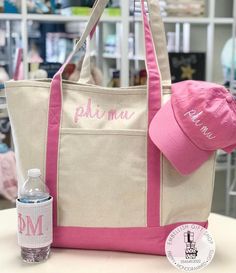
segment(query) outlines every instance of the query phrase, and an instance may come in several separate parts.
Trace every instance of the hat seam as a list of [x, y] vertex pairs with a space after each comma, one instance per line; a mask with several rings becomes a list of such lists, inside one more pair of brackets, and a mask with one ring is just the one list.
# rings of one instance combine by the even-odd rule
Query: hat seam
[[229, 93], [232, 97], [233, 100], [231, 104], [232, 104], [232, 107], [235, 113], [236, 113], [236, 107], [235, 102], [236, 104], [236, 99], [234, 95], [233, 97], [233, 94], [229, 92]]
[[222, 109], [225, 103], [225, 101], [222, 101], [219, 105], [215, 111], [216, 111], [217, 117], [219, 112], [221, 109]]

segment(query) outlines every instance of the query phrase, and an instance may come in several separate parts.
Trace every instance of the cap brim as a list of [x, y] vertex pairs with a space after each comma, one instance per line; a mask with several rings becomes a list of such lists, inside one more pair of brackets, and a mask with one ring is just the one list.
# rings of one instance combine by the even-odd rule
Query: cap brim
[[179, 125], [175, 118], [172, 107], [171, 102], [172, 101], [168, 101], [158, 112], [155, 116], [151, 122], [149, 129], [149, 133], [150, 137], [154, 143], [171, 163], [175, 167], [177, 171], [183, 175], [189, 175], [201, 166], [214, 152], [209, 151], [205, 151], [200, 149], [195, 145], [191, 141], [185, 134], [179, 126]]

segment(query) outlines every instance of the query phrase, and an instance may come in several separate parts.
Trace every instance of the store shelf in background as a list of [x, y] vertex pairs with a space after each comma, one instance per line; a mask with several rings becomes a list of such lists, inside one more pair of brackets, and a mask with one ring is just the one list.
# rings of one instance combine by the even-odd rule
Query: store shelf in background
[[6, 13], [0, 13], [0, 20], [20, 20], [22, 19], [22, 15], [20, 14]]
[[[120, 59], [121, 57], [121, 55], [117, 54], [103, 53], [103, 58], [108, 59]], [[137, 60], [144, 61], [145, 59], [145, 57], [143, 56], [129, 56], [129, 58], [128, 56], [129, 60]]]
[[[199, 17], [163, 17], [163, 22], [166, 23], [173, 23], [173, 24], [178, 23], [182, 23], [201, 24], [208, 24], [211, 22], [215, 23], [216, 24], [233, 24], [234, 20], [233, 18], [214, 18], [213, 21], [209, 18], [203, 17], [197, 18]], [[133, 21], [137, 22], [141, 22], [143, 18], [139, 17], [134, 17], [130, 16], [129, 19], [130, 22], [134, 22]]]
[[[49, 15], [34, 14], [30, 14], [26, 16], [28, 20], [38, 21], [49, 22], [59, 22], [80, 21], [84, 21], [84, 22], [88, 21], [89, 16], [74, 16], [76, 15], [69, 16], [65, 16], [49, 14]], [[164, 23], [183, 23], [202, 24], [206, 24], [210, 23], [210, 20], [206, 18], [198, 18], [200, 19], [192, 18], [163, 18]], [[19, 20], [23, 19], [21, 14], [0, 14], [0, 20]], [[214, 20], [215, 25], [216, 24], [233, 24], [233, 18], [218, 18]], [[101, 18], [101, 22], [121, 22], [121, 17], [114, 17], [104, 16]], [[142, 22], [141, 18], [136, 18], [130, 17], [129, 20], [131, 22], [135, 21], [136, 22]]]
[[164, 17], [163, 20], [166, 23], [187, 23], [202, 24], [206, 24], [210, 23], [210, 19], [208, 18], [202, 17], [198, 18], [192, 17]]
[[[71, 21], [87, 21], [89, 17], [90, 16], [81, 16], [77, 15], [65, 16], [53, 14], [28, 14], [27, 17], [28, 20], [45, 21], [60, 21], [64, 22]], [[192, 17], [191, 18], [183, 17], [163, 17], [163, 21], [166, 23], [185, 23], [202, 24], [206, 24], [210, 23], [210, 19], [204, 17], [200, 18], [196, 18]], [[23, 16], [21, 15], [23, 14], [0, 13], [0, 20], [21, 20]], [[118, 22], [122, 21], [120, 16], [115, 16], [113, 17], [105, 15], [101, 17], [101, 21], [104, 22]], [[216, 24], [232, 24], [233, 22], [233, 18], [216, 18], [212, 21]], [[137, 22], [141, 22], [143, 18], [139, 17], [135, 16], [135, 17], [130, 16], [129, 19], [130, 22], [136, 21]]]
[[135, 56], [129, 56], [129, 60], [140, 61], [145, 61], [145, 56], [137, 55], [133, 55]]
[[233, 24], [234, 23], [234, 19], [232, 18], [215, 18], [214, 21], [215, 24]]
[[121, 57], [121, 55], [119, 54], [103, 53], [103, 58], [110, 59], [120, 59]]
[[[201, 18], [195, 17], [197, 18], [193, 17], [163, 17], [163, 21], [166, 23], [187, 23], [204, 24], [208, 24], [210, 21], [210, 19], [205, 17], [199, 17]], [[137, 16], [130, 16], [129, 19], [130, 22], [135, 21], [142, 21], [142, 18]], [[227, 19], [229, 19], [228, 17]]]
[[[41, 21], [48, 22], [59, 22], [80, 21], [84, 21], [84, 22], [88, 21], [89, 17], [87, 16], [82, 16], [76, 15], [66, 16], [50, 14], [28, 14], [27, 16], [27, 20]], [[182, 23], [203, 24], [208, 24], [211, 22], [209, 18], [190, 18], [168, 17], [164, 17], [163, 19], [164, 23]], [[21, 15], [23, 14], [13, 14], [1, 13], [0, 16], [0, 20], [21, 20], [23, 16]], [[113, 16], [115, 17], [107, 16], [102, 16], [101, 18], [101, 22], [121, 22], [121, 19], [122, 20], [120, 16]], [[219, 24], [233, 24], [233, 18], [215, 18], [212, 23]], [[143, 18], [139, 17], [134, 17], [130, 16], [129, 19], [130, 22], [141, 22]]]
[[[226, 171], [227, 169], [227, 163], [218, 163], [217, 161], [215, 170], [218, 171]], [[230, 169], [231, 167], [231, 170], [233, 170], [235, 169], [235, 166], [231, 165]]]
[[[69, 16], [53, 14], [28, 14], [27, 17], [28, 20], [38, 21], [49, 22], [58, 22], [79, 21], [86, 22], [89, 18], [88, 16], [84, 16], [74, 15]], [[163, 20], [164, 23], [182, 23], [203, 24], [208, 24], [210, 23], [210, 19], [206, 18], [189, 18], [169, 17], [164, 17]], [[0, 13], [0, 20], [19, 20], [23, 19], [21, 14], [6, 13]], [[219, 24], [233, 24], [234, 20], [233, 18], [215, 18], [212, 23]], [[119, 16], [113, 16], [115, 17], [107, 16], [102, 16], [101, 18], [101, 22], [121, 22], [121, 17]], [[130, 22], [141, 22], [143, 18], [139, 17], [134, 17], [130, 16], [129, 19]]]
[[[59, 22], [82, 21], [86, 22], [89, 18], [89, 16], [82, 16], [76, 15], [66, 16], [50, 14], [28, 14], [27, 17], [28, 20], [46, 22]], [[117, 16], [118, 17], [102, 16], [100, 22], [119, 22], [121, 21], [121, 17]]]

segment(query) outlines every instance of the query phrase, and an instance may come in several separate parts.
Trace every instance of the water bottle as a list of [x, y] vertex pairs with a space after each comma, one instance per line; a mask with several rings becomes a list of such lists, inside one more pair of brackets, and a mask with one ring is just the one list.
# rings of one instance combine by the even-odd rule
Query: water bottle
[[18, 222], [18, 243], [21, 248], [21, 256], [23, 260], [28, 263], [35, 263], [40, 262], [45, 260], [49, 257], [50, 251], [50, 246], [52, 242], [52, 198], [49, 194], [49, 191], [46, 185], [41, 178], [41, 173], [39, 169], [29, 169], [28, 172], [28, 177], [19, 192], [19, 197], [16, 202], [17, 206]]

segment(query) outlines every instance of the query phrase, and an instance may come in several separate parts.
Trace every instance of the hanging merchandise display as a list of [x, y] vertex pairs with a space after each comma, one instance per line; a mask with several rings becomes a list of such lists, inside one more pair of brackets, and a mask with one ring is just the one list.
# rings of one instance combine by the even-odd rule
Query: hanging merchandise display
[[[27, 170], [36, 167], [42, 170], [42, 177], [45, 181], [53, 198], [53, 246], [75, 248], [124, 251], [165, 255], [165, 241], [170, 232], [184, 223], [194, 223], [207, 228], [213, 192], [215, 164], [215, 146], [205, 159], [191, 169], [191, 174], [186, 176], [176, 170], [176, 165], [171, 158], [166, 157], [164, 149], [156, 146], [149, 135], [149, 128], [153, 123], [161, 132], [165, 127], [155, 122], [157, 113], [163, 113], [172, 91], [175, 99], [177, 85], [171, 85], [171, 80], [164, 28], [161, 18], [158, 0], [148, 0], [149, 19], [145, 9], [144, 0], [140, 0], [146, 52], [145, 57], [147, 72], [140, 75], [144, 84], [147, 76], [147, 86], [120, 88], [107, 88], [91, 84], [90, 58], [84, 58], [78, 84], [61, 80], [63, 72], [72, 59], [86, 43], [86, 39], [91, 36], [109, 0], [100, 0], [95, 2], [86, 28], [70, 55], [51, 80], [8, 81], [5, 85], [10, 120], [14, 132], [13, 136], [15, 145], [20, 187], [26, 178]], [[208, 129], [199, 128], [202, 133], [207, 135], [208, 130], [213, 133], [212, 125], [205, 122], [204, 116], [199, 114], [203, 109], [197, 104], [201, 99], [196, 99], [196, 104], [184, 105], [186, 111], [197, 110], [200, 117], [188, 117], [200, 127], [200, 120]], [[199, 81], [200, 87], [211, 93], [211, 84], [206, 86]], [[172, 141], [173, 150], [183, 149], [178, 142]], [[221, 96], [221, 88], [217, 87], [217, 94]], [[221, 122], [220, 115], [215, 122]], [[165, 115], [168, 119], [169, 112]]]

